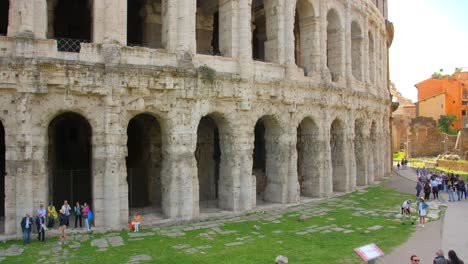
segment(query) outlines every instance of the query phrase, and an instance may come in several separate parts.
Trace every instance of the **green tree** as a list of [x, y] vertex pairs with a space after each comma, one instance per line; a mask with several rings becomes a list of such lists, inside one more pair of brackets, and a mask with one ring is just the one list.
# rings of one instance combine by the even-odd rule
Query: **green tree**
[[457, 117], [454, 115], [441, 115], [438, 121], [438, 123], [437, 125], [440, 131], [444, 133], [451, 134], [456, 134], [456, 131], [451, 129], [452, 123], [457, 120]]

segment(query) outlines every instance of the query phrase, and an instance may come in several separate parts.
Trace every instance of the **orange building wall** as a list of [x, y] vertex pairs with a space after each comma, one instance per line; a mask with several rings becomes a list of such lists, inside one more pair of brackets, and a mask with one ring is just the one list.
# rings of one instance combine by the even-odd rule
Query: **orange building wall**
[[[428, 102], [430, 98], [443, 93], [445, 94], [445, 103], [444, 108], [445, 115], [453, 115], [457, 116], [457, 120], [453, 124], [453, 129], [460, 129], [462, 125], [462, 95], [463, 97], [462, 88], [462, 81], [457, 78], [449, 77], [440, 80], [436, 79], [429, 79], [422, 82], [416, 85], [418, 92], [418, 102], [424, 101]], [[440, 108], [440, 104], [433, 106]], [[467, 107], [463, 106], [463, 110]]]

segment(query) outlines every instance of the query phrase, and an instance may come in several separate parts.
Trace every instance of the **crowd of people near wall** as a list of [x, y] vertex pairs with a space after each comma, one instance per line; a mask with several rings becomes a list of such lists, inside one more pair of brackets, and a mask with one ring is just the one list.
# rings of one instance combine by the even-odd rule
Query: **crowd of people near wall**
[[440, 172], [428, 171], [428, 169], [424, 167], [416, 169], [417, 176], [416, 193], [416, 197], [422, 196], [427, 200], [429, 200], [432, 192], [433, 199], [439, 199], [439, 192], [447, 192], [449, 197], [449, 202], [454, 202], [458, 201], [467, 200], [468, 192], [468, 183], [461, 177], [457, 174]]
[[78, 201], [72, 209], [67, 200], [65, 200], [58, 212], [52, 202], [45, 209], [43, 204], [40, 204], [39, 208], [37, 209], [35, 219], [28, 212], [22, 219], [20, 224], [22, 231], [23, 239], [23, 243], [26, 244], [30, 243], [30, 238], [33, 225], [36, 225], [38, 237], [38, 241], [44, 242], [46, 231], [58, 228], [59, 234], [59, 240], [61, 244], [66, 243], [66, 231], [70, 224], [70, 216], [74, 214], [75, 218], [74, 228], [83, 227], [83, 219], [84, 221], [84, 226], [87, 231], [91, 231], [90, 225], [93, 215], [89, 205], [86, 202], [81, 205]]

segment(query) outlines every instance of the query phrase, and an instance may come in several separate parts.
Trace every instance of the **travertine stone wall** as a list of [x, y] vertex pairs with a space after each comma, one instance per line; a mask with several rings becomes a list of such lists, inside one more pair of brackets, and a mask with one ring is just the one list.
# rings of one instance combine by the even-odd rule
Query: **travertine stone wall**
[[[165, 218], [192, 219], [200, 216], [201, 201], [214, 199], [218, 208], [236, 212], [244, 212], [255, 209], [260, 200], [277, 203], [298, 203], [300, 196], [326, 197], [334, 192], [347, 192], [381, 179], [390, 172], [389, 94], [387, 90], [386, 69], [387, 48], [384, 18], [371, 0], [297, 1], [273, 0], [263, 0], [266, 22], [265, 62], [252, 60], [252, 0], [227, 0], [211, 1], [219, 13], [219, 45], [222, 57], [196, 53], [203, 39], [197, 39], [197, 20], [203, 30], [210, 31], [211, 16], [196, 18], [204, 11], [192, 0], [146, 1], [146, 47], [126, 47], [127, 33], [126, 1], [91, 0], [93, 26], [91, 43], [81, 43], [80, 53], [58, 52], [56, 39], [46, 39], [50, 11], [45, 0], [11, 1], [8, 37], [0, 37], [0, 118], [5, 130], [6, 162], [5, 233], [18, 233], [17, 222], [27, 212], [31, 212], [41, 203], [48, 203], [55, 187], [50, 176], [54, 160], [49, 157], [49, 127], [52, 121], [66, 113], [76, 113], [89, 124], [91, 136], [90, 165], [92, 200], [96, 226], [111, 228], [125, 227], [129, 214], [129, 186], [127, 177], [128, 131], [129, 122], [141, 114], [152, 116], [144, 121], [145, 139], [141, 145], [142, 160], [145, 164], [148, 198], [152, 206], [160, 207]], [[259, 119], [264, 122], [265, 162], [266, 185], [262, 196], [257, 196], [256, 179], [253, 173], [255, 126]], [[293, 32], [296, 11], [299, 16], [300, 44], [296, 45]], [[301, 64], [297, 66], [294, 57], [296, 46], [300, 48]], [[219, 158], [215, 153], [213, 139], [219, 139]], [[213, 123], [200, 125], [200, 121], [207, 115]]]

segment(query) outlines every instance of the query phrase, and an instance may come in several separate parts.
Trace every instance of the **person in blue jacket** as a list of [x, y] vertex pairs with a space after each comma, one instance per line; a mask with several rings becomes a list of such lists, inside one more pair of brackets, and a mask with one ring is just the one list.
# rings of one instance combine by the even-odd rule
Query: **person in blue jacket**
[[420, 201], [417, 203], [418, 211], [420, 218], [420, 226], [424, 227], [425, 221], [425, 217], [427, 213], [426, 210], [429, 206], [428, 205], [425, 201], [424, 197], [420, 197]]

